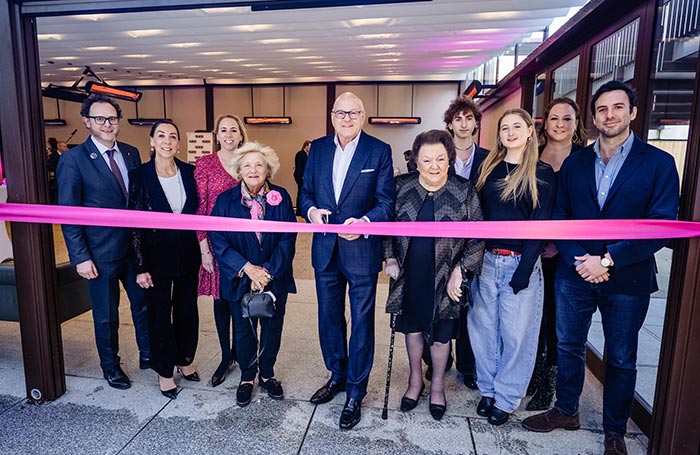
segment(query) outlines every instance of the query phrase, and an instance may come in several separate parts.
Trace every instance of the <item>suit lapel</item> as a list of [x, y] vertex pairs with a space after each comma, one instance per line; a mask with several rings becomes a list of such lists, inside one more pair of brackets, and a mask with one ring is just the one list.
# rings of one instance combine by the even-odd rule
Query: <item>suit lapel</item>
[[597, 208], [598, 205], [597, 198], [595, 161], [596, 156], [592, 146], [586, 150], [583, 159], [584, 168], [582, 174], [586, 178], [584, 191], [588, 191], [588, 197], [593, 199]]
[[632, 147], [615, 179], [604, 204], [603, 209], [607, 208], [618, 192], [626, 180], [640, 167], [644, 160], [647, 151], [638, 143], [638, 139], [635, 137]]
[[146, 185], [149, 189], [151, 207], [160, 212], [173, 213], [172, 209], [163, 190], [162, 186], [158, 178], [154, 161], [152, 160], [147, 163], [147, 172], [145, 173]]
[[333, 136], [328, 136], [326, 139], [326, 144], [319, 148], [322, 155], [318, 161], [320, 168], [319, 176], [320, 180], [318, 183], [321, 189], [319, 193], [332, 195], [333, 197], [329, 199], [333, 201], [333, 206], [328, 208], [332, 210], [336, 207], [335, 202], [333, 184], [333, 164], [335, 152], [335, 144], [333, 140]]
[[186, 200], [183, 208], [182, 213], [192, 214], [196, 213], [197, 206], [198, 202], [197, 198], [196, 185], [193, 174], [189, 172], [184, 163], [177, 159], [174, 160], [179, 169], [186, 195]]
[[[346, 175], [338, 202], [338, 206], [341, 205], [344, 200], [348, 195], [359, 177], [362, 170], [370, 154], [370, 151], [366, 143], [366, 135], [361, 131], [358, 144], [352, 159]], [[375, 173], [379, 171], [375, 169]]]
[[126, 201], [119, 185], [114, 175], [90, 137], [89, 136], [85, 143], [84, 151], [87, 161], [92, 164], [98, 176], [110, 187], [112, 192], [116, 193], [119, 198], [126, 204]]

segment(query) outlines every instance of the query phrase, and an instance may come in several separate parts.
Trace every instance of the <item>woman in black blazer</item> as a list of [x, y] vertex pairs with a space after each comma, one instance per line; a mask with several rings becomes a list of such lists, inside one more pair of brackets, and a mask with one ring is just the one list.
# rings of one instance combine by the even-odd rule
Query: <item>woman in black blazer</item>
[[[152, 369], [158, 373], [161, 393], [168, 398], [175, 399], [179, 391], [174, 381], [175, 366], [186, 380], [199, 381], [199, 376], [192, 365], [198, 342], [198, 319], [197, 296], [198, 275], [201, 259], [195, 231], [148, 229], [135, 229], [132, 236], [132, 243], [135, 253], [137, 274], [136, 281], [144, 289], [147, 302]], [[195, 214], [198, 204], [193, 165], [187, 164], [175, 158], [179, 145], [179, 130], [173, 122], [164, 120], [157, 123], [151, 128], [150, 141], [153, 150], [152, 159], [129, 173], [130, 189], [129, 209], [173, 213]]]
[[[235, 346], [241, 372], [241, 380], [235, 397], [240, 407], [250, 404], [256, 374], [261, 387], [272, 399], [282, 399], [284, 395], [280, 381], [275, 378], [274, 366], [280, 346], [284, 314], [288, 293], [296, 293], [292, 264], [295, 251], [296, 233], [216, 232], [210, 232], [209, 237], [220, 271], [220, 288], [222, 301], [229, 302], [234, 323]], [[253, 142], [247, 142], [236, 150], [231, 165], [240, 184], [219, 195], [210, 215], [252, 220], [296, 222], [291, 198], [286, 190], [269, 182], [279, 168], [279, 159], [272, 149]], [[242, 315], [241, 301], [246, 292], [266, 290], [274, 295], [276, 308], [274, 317], [260, 319], [260, 342], [257, 338], [257, 318], [244, 319]]]

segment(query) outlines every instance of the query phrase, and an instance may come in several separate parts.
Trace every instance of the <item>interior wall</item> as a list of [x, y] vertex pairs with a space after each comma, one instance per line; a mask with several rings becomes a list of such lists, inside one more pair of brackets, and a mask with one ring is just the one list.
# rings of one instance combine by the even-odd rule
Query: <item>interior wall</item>
[[[458, 95], [457, 88], [457, 83], [437, 83], [433, 84], [414, 84], [413, 115], [422, 118], [421, 125], [371, 125], [367, 123], [364, 128], [367, 133], [374, 136], [391, 145], [395, 172], [400, 173], [407, 172], [403, 151], [410, 149], [416, 136], [421, 132], [432, 129], [445, 129], [442, 117], [450, 102]], [[374, 116], [411, 116], [411, 92], [412, 88], [410, 84], [382, 85], [339, 85], [335, 88], [337, 95], [350, 90], [363, 100], [367, 117]], [[377, 107], [377, 96], [380, 101]]]
[[[294, 156], [305, 140], [318, 138], [326, 134], [327, 89], [325, 84], [288, 86], [283, 90], [281, 86], [247, 87], [213, 87], [213, 104], [214, 118], [227, 112], [242, 117], [254, 115], [261, 116], [280, 116], [284, 114], [293, 118], [291, 125], [245, 125], [249, 138], [272, 147], [279, 155], [281, 168], [273, 181], [287, 189], [295, 199], [297, 190], [293, 177]], [[458, 83], [432, 83], [414, 85], [406, 84], [355, 84], [337, 85], [336, 92], [352, 91], [363, 100], [367, 116], [417, 116], [422, 118], [422, 124], [394, 126], [365, 124], [366, 132], [390, 144], [392, 148], [395, 171], [399, 173], [407, 172], [402, 152], [410, 148], [416, 135], [424, 130], [445, 128], [441, 117], [449, 104], [458, 94]], [[181, 135], [179, 159], [186, 160], [185, 133], [204, 129], [206, 125], [205, 98], [205, 87], [169, 87], [164, 90], [160, 88], [138, 88], [144, 94], [138, 105], [138, 118], [162, 118], [164, 114], [178, 125]], [[125, 120], [120, 123], [119, 140], [138, 147], [143, 161], [148, 161], [150, 148], [149, 139], [150, 126], [135, 126], [128, 123], [127, 119], [136, 117], [136, 103], [118, 100]], [[84, 142], [88, 135], [79, 115], [80, 103], [59, 101], [60, 114], [67, 124], [59, 127], [45, 126], [46, 138], [53, 136], [64, 141], [74, 129], [78, 130], [70, 143], [76, 145]], [[43, 98], [45, 118], [58, 118], [55, 99]]]
[[508, 96], [500, 102], [491, 106], [488, 110], [484, 111], [482, 115], [481, 128], [479, 134], [479, 145], [489, 150], [495, 146], [498, 132], [498, 121], [501, 115], [508, 109], [521, 107], [521, 88], [508, 95]]

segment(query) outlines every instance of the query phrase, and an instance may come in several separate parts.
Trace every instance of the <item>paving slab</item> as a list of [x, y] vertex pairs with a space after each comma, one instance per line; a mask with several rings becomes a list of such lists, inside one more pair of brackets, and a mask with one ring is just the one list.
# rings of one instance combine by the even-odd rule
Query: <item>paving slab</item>
[[[511, 421], [501, 426], [496, 427], [490, 424], [484, 419], [470, 419], [471, 429], [478, 455], [599, 455], [604, 451], [603, 442], [604, 436], [602, 432], [582, 429], [577, 431], [556, 430], [550, 433], [534, 433], [523, 429], [520, 423]], [[641, 455], [646, 454], [646, 449], [636, 436], [632, 435], [625, 438], [629, 455]]]
[[475, 454], [467, 418], [447, 415], [439, 422], [432, 419], [429, 414], [413, 413], [403, 413], [396, 411], [390, 411], [387, 420], [382, 420], [380, 410], [363, 406], [363, 416], [361, 421], [353, 430], [343, 431], [338, 428], [338, 420], [343, 405], [328, 404], [317, 407], [300, 453], [304, 455], [321, 454], [446, 454]]

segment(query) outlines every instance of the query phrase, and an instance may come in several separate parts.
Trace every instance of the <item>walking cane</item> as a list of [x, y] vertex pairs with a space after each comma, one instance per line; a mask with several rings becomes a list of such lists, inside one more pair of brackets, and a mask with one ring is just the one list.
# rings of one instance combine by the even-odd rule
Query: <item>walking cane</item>
[[391, 319], [391, 335], [389, 352], [388, 357], [387, 375], [384, 402], [381, 418], [386, 421], [388, 417], [388, 405], [390, 385], [392, 365], [393, 361], [393, 357], [395, 338], [395, 332], [396, 314], [392, 314]]

